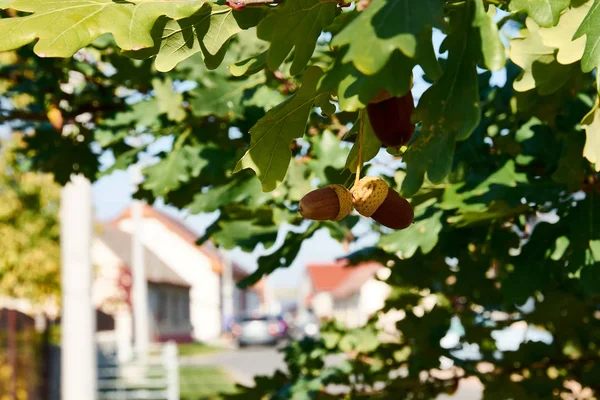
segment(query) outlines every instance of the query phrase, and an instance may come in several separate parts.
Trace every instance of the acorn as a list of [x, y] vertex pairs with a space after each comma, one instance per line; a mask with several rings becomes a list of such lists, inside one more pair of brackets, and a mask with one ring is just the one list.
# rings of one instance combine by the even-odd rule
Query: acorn
[[415, 107], [411, 91], [407, 92], [403, 97], [396, 97], [392, 96], [384, 89], [378, 93], [376, 97], [367, 105], [367, 111], [371, 125], [375, 134], [384, 146], [398, 149], [408, 143], [414, 134], [415, 128], [415, 124], [410, 120]]
[[342, 185], [329, 185], [329, 186], [309, 192], [300, 201], [299, 208], [299, 212], [304, 218], [313, 220], [324, 221], [324, 220], [339, 221], [348, 215], [352, 209], [352, 196], [349, 190]]
[[363, 216], [372, 218], [380, 224], [392, 229], [404, 229], [410, 226], [414, 219], [414, 213], [411, 204], [394, 190], [389, 187], [386, 182], [379, 178], [373, 177], [364, 177], [351, 189], [352, 198], [355, 209]]

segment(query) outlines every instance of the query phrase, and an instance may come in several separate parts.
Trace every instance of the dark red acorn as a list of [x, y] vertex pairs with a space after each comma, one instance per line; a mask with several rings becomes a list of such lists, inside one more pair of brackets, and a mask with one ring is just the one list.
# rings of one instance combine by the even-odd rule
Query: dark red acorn
[[383, 89], [370, 104], [367, 105], [367, 110], [370, 122], [374, 132], [384, 146], [398, 149], [409, 142], [415, 130], [415, 125], [411, 122], [411, 117], [414, 110], [414, 103], [411, 91], [401, 97], [395, 97], [391, 96]]

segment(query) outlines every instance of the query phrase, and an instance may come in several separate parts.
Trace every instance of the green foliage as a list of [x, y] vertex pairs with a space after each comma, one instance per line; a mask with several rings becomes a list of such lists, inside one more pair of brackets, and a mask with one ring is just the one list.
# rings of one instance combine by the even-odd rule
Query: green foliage
[[514, 0], [510, 2], [510, 11], [524, 11], [541, 26], [548, 27], [556, 25], [562, 12], [570, 6], [570, 0], [537, 0], [533, 1], [521, 0]]
[[600, 42], [600, 1], [594, 0], [593, 4], [580, 25], [573, 38], [576, 39], [586, 34], [586, 45], [582, 60], [582, 68], [584, 72], [588, 72], [600, 66], [600, 51], [597, 46]]
[[[352, 62], [358, 71], [366, 75], [373, 75], [383, 68], [393, 53], [398, 50], [410, 58], [415, 58], [421, 62], [429, 62], [435, 59], [431, 42], [431, 27], [441, 24], [442, 14], [441, 2], [434, 0], [426, 0], [417, 7], [412, 6], [410, 0], [373, 0], [370, 6], [343, 29], [332, 42], [333, 47], [348, 46], [348, 50], [344, 57], [342, 62]], [[391, 25], [389, 21], [398, 21]]]
[[[422, 184], [426, 171], [431, 181], [438, 182], [444, 179], [450, 172], [452, 166], [454, 142], [466, 139], [478, 125], [480, 118], [478, 83], [476, 63], [479, 58], [481, 49], [478, 45], [484, 24], [477, 25], [476, 14], [472, 2], [469, 7], [456, 11], [450, 16], [450, 32], [442, 45], [443, 49], [450, 51], [445, 72], [423, 95], [415, 112], [415, 119], [422, 121], [421, 130], [403, 158], [408, 162], [407, 175], [402, 188], [403, 194], [410, 197], [415, 194]], [[498, 56], [486, 56], [494, 60]], [[472, 28], [478, 25], [482, 28]], [[489, 18], [485, 14], [482, 18]]]
[[23, 145], [16, 140], [11, 143], [2, 142], [3, 149], [0, 155], [0, 168], [3, 172], [0, 176], [0, 254], [0, 295], [27, 299], [34, 303], [42, 303], [48, 300], [58, 301], [60, 282], [60, 256], [58, 219], [60, 188], [49, 174], [41, 174], [26, 170], [29, 163], [16, 153], [16, 147]]
[[324, 28], [331, 24], [337, 12], [336, 2], [325, 2], [318, 0], [289, 0], [265, 18], [258, 26], [258, 37], [271, 43], [266, 58], [267, 66], [271, 69], [277, 69], [285, 60], [293, 48], [294, 52], [293, 61], [290, 68], [290, 74], [295, 75], [302, 72], [314, 53], [317, 40]]
[[595, 165], [596, 171], [600, 171], [600, 112], [598, 108], [598, 103], [584, 119], [582, 123], [586, 131], [587, 137], [583, 154], [589, 161]]
[[292, 140], [302, 137], [305, 129], [307, 120], [314, 104], [326, 106], [327, 111], [331, 108], [327, 95], [318, 93], [316, 89], [317, 83], [323, 73], [317, 66], [307, 70], [304, 76], [302, 87], [285, 101], [269, 111], [249, 132], [252, 137], [249, 150], [238, 163], [234, 172], [247, 168], [253, 169], [261, 182], [264, 191], [273, 191], [284, 179], [291, 156], [289, 147]]
[[378, 153], [382, 146], [381, 143], [373, 131], [367, 113], [363, 111], [359, 116], [359, 120], [356, 121], [349, 133], [349, 136], [354, 135], [357, 139], [361, 124], [363, 124], [362, 141], [355, 140], [355, 142], [350, 152], [346, 161], [345, 167], [352, 172], [356, 171], [359, 159], [363, 162], [367, 162], [374, 158]]
[[73, 0], [58, 2], [43, 2], [27, 0], [12, 0], [10, 7], [17, 10], [31, 13], [31, 15], [18, 18], [3, 19], [0, 23], [0, 31], [7, 33], [0, 42], [0, 51], [18, 48], [38, 39], [35, 49], [36, 54], [46, 57], [70, 57], [78, 50], [88, 45], [105, 33], [112, 33], [118, 46], [125, 50], [134, 50], [153, 46], [153, 42], [150, 32], [157, 19], [163, 15], [176, 19], [185, 18], [200, 9], [204, 1], [171, 2], [151, 1], [117, 2], [110, 0], [103, 0], [92, 2]]

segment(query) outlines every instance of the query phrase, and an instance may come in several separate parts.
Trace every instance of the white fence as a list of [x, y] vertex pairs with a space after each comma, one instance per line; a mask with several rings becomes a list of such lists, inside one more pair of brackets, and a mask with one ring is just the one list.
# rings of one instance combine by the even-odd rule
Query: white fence
[[127, 361], [119, 361], [115, 352], [99, 361], [98, 374], [98, 400], [180, 400], [179, 385], [179, 363], [176, 343], [170, 342], [163, 345], [153, 345], [148, 354], [143, 355], [135, 354]]

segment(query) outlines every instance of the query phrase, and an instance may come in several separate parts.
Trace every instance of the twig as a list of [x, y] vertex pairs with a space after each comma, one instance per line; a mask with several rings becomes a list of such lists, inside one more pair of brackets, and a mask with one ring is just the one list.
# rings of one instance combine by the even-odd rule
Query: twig
[[283, 0], [229, 0], [225, 3], [235, 10], [240, 10], [248, 6], [274, 5], [279, 4], [283, 2]]
[[[284, 2], [284, 0], [227, 0], [226, 3], [228, 5], [232, 8], [236, 10], [240, 10], [248, 6], [261, 6], [278, 5]], [[347, 7], [351, 4], [341, 0], [321, 0], [321, 2], [325, 3], [329, 2], [338, 3], [343, 7]]]
[[364, 116], [364, 112], [362, 110], [359, 116], [359, 132], [357, 140], [358, 142], [358, 156], [355, 181], [354, 186], [358, 185], [360, 178], [362, 166], [362, 154], [363, 132], [364, 124], [363, 120]]

